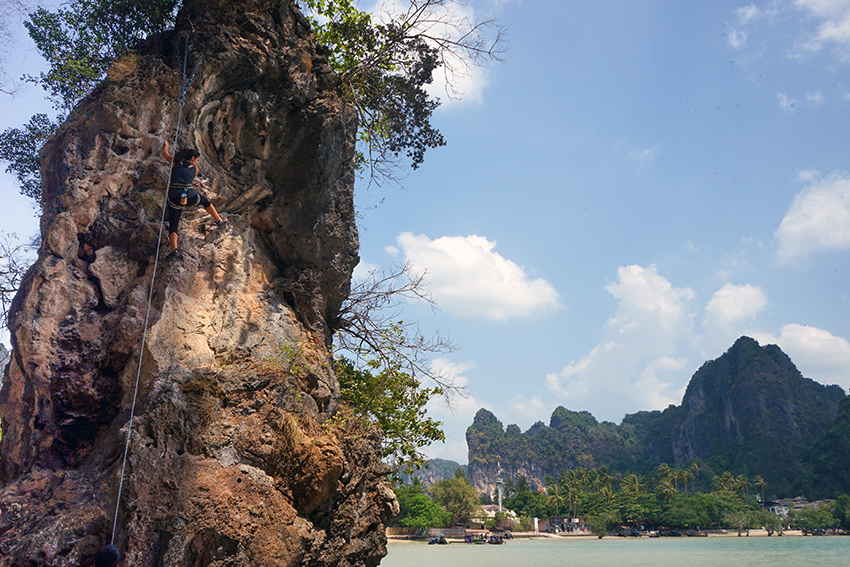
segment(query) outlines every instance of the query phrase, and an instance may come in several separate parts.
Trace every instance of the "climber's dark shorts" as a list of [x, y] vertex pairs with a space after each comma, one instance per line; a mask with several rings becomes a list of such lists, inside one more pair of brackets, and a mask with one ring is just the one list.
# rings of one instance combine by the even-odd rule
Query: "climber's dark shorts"
[[196, 193], [193, 197], [189, 197], [186, 205], [179, 205], [180, 200], [179, 196], [174, 202], [169, 194], [167, 215], [169, 228], [169, 234], [178, 232], [178, 226], [181, 215], [184, 208], [190, 208], [200, 206], [207, 209], [212, 203], [204, 196]]

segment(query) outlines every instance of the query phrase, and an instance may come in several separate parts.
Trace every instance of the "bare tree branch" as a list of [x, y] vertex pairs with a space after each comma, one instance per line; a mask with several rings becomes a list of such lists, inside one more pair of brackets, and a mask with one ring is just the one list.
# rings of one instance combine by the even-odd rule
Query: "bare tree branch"
[[22, 279], [32, 262], [31, 253], [38, 246], [32, 242], [24, 244], [18, 243], [16, 235], [0, 231], [0, 323], [7, 326], [9, 311], [13, 298], [19, 289]]
[[441, 336], [438, 332], [426, 337], [417, 322], [405, 322], [400, 318], [403, 305], [409, 300], [423, 301], [436, 311], [437, 307], [425, 284], [426, 272], [415, 272], [409, 262], [401, 265], [394, 265], [388, 270], [374, 271], [363, 281], [355, 285], [340, 311], [341, 327], [336, 336], [336, 349], [346, 350], [368, 359], [383, 358], [397, 362], [413, 376], [423, 376], [430, 379], [443, 390], [445, 399], [449, 403], [455, 394], [463, 395], [463, 389], [455, 384], [452, 377], [432, 368], [430, 359], [432, 355], [450, 353], [458, 348], [449, 338]]

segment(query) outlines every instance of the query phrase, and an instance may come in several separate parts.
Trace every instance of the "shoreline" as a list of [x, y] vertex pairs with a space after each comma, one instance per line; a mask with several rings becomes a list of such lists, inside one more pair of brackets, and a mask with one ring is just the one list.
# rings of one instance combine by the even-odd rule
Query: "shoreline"
[[[700, 531], [705, 536], [687, 536], [683, 533], [679, 538], [698, 537], [793, 537], [807, 537], [799, 530], [786, 530], [781, 536], [775, 532], [771, 536], [762, 528], [749, 530], [749, 536], [745, 531], [739, 536], [737, 530], [713, 529]], [[534, 540], [551, 539], [583, 539], [587, 538], [598, 539], [597, 535], [590, 532], [563, 534], [556, 534], [540, 532], [517, 532], [512, 534], [512, 539]], [[392, 535], [387, 537], [388, 542], [401, 543], [407, 542], [414, 543], [427, 542], [431, 536], [420, 536]], [[630, 536], [626, 537], [611, 533], [604, 538], [638, 539], [643, 538], [651, 539], [645, 533], [638, 537]], [[465, 543], [463, 538], [446, 536], [446, 540], [452, 543]], [[832, 533], [822, 536], [810, 536], [813, 537], [831, 537]], [[666, 539], [673, 536], [662, 536]]]

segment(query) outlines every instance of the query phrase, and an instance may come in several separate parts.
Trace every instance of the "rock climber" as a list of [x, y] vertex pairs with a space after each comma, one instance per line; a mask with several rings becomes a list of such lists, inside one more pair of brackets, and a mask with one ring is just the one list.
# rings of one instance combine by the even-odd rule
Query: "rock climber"
[[120, 560], [120, 554], [117, 548], [113, 545], [107, 545], [97, 552], [94, 557], [94, 563], [95, 567], [116, 567]]
[[223, 226], [225, 222], [208, 199], [193, 188], [193, 181], [198, 172], [198, 166], [200, 154], [196, 149], [179, 149], [173, 157], [169, 152], [169, 144], [166, 139], [161, 155], [173, 165], [170, 177], [167, 200], [167, 214], [169, 229], [169, 243], [172, 251], [166, 256], [166, 261], [182, 256], [177, 248], [178, 236], [178, 225], [183, 209], [201, 206], [215, 219], [218, 225]]

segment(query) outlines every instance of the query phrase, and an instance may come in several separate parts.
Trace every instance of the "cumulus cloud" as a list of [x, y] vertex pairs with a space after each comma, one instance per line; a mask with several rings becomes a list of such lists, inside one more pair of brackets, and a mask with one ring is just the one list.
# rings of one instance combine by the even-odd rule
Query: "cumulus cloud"
[[495, 252], [496, 243], [480, 236], [452, 237], [446, 236], [432, 240], [425, 236], [404, 232], [397, 237], [397, 245], [407, 261], [426, 270], [431, 292], [442, 310], [465, 317], [499, 320], [530, 316], [561, 308], [559, 294], [551, 284], [542, 278], [531, 278], [523, 267]]
[[[547, 407], [561, 404], [573, 410], [588, 410], [599, 419], [617, 421], [627, 413], [643, 410], [662, 409], [671, 404], [679, 404], [692, 374], [700, 362], [720, 356], [741, 335], [750, 335], [763, 344], [776, 343], [787, 353], [805, 375], [825, 384], [837, 383], [846, 388], [850, 385], [850, 342], [820, 329], [798, 325], [786, 325], [778, 338], [752, 329], [769, 303], [767, 295], [759, 286], [726, 282], [699, 309], [695, 292], [687, 287], [676, 287], [652, 265], [648, 267], [633, 265], [619, 268], [617, 281], [607, 284], [606, 289], [617, 301], [615, 313], [607, 321], [600, 340], [588, 354], [545, 376], [543, 387], [547, 395], [517, 398], [517, 415], [540, 399]], [[696, 330], [693, 322], [701, 311], [701, 327]]]
[[686, 358], [675, 356], [679, 342], [691, 333], [694, 314], [690, 304], [696, 294], [689, 288], [676, 288], [653, 265], [647, 268], [633, 265], [618, 268], [618, 280], [605, 287], [618, 301], [616, 312], [607, 322], [601, 342], [587, 355], [565, 366], [560, 372], [547, 375], [545, 382], [547, 388], [558, 400], [575, 408], [588, 408], [599, 418], [619, 421], [626, 412], [661, 407], [678, 402], [683, 381], [681, 373], [688, 363]]
[[636, 265], [618, 268], [618, 281], [607, 285], [605, 289], [619, 301], [616, 313], [607, 323], [606, 334], [621, 343], [625, 338], [628, 343], [650, 347], [660, 354], [668, 354], [673, 351], [676, 338], [689, 331], [692, 319], [688, 304], [696, 295], [690, 288], [676, 288], [665, 278], [659, 274], [655, 265], [646, 268]]
[[782, 327], [779, 337], [764, 333], [754, 334], [754, 338], [761, 344], [776, 344], [791, 358], [803, 375], [824, 384], [837, 384], [846, 389], [850, 388], [850, 343], [847, 339], [836, 336], [827, 331], [810, 326], [795, 324], [790, 324]]
[[704, 316], [702, 321], [703, 333], [694, 338], [694, 345], [699, 351], [703, 358], [715, 357], [726, 350], [739, 336], [747, 333], [745, 325], [756, 317], [768, 303], [768, 299], [764, 291], [759, 286], [726, 283], [711, 297], [704, 310]]
[[738, 285], [727, 283], [714, 294], [705, 309], [705, 315], [703, 322], [703, 328], [715, 329], [733, 326], [753, 318], [767, 305], [767, 297], [761, 288], [751, 285]]
[[790, 208], [782, 220], [774, 235], [778, 243], [777, 258], [782, 265], [804, 258], [817, 250], [835, 250], [842, 251], [850, 249], [850, 178], [847, 173], [837, 172], [823, 178], [817, 178], [816, 174], [806, 172], [800, 176], [810, 184], [796, 195]]

